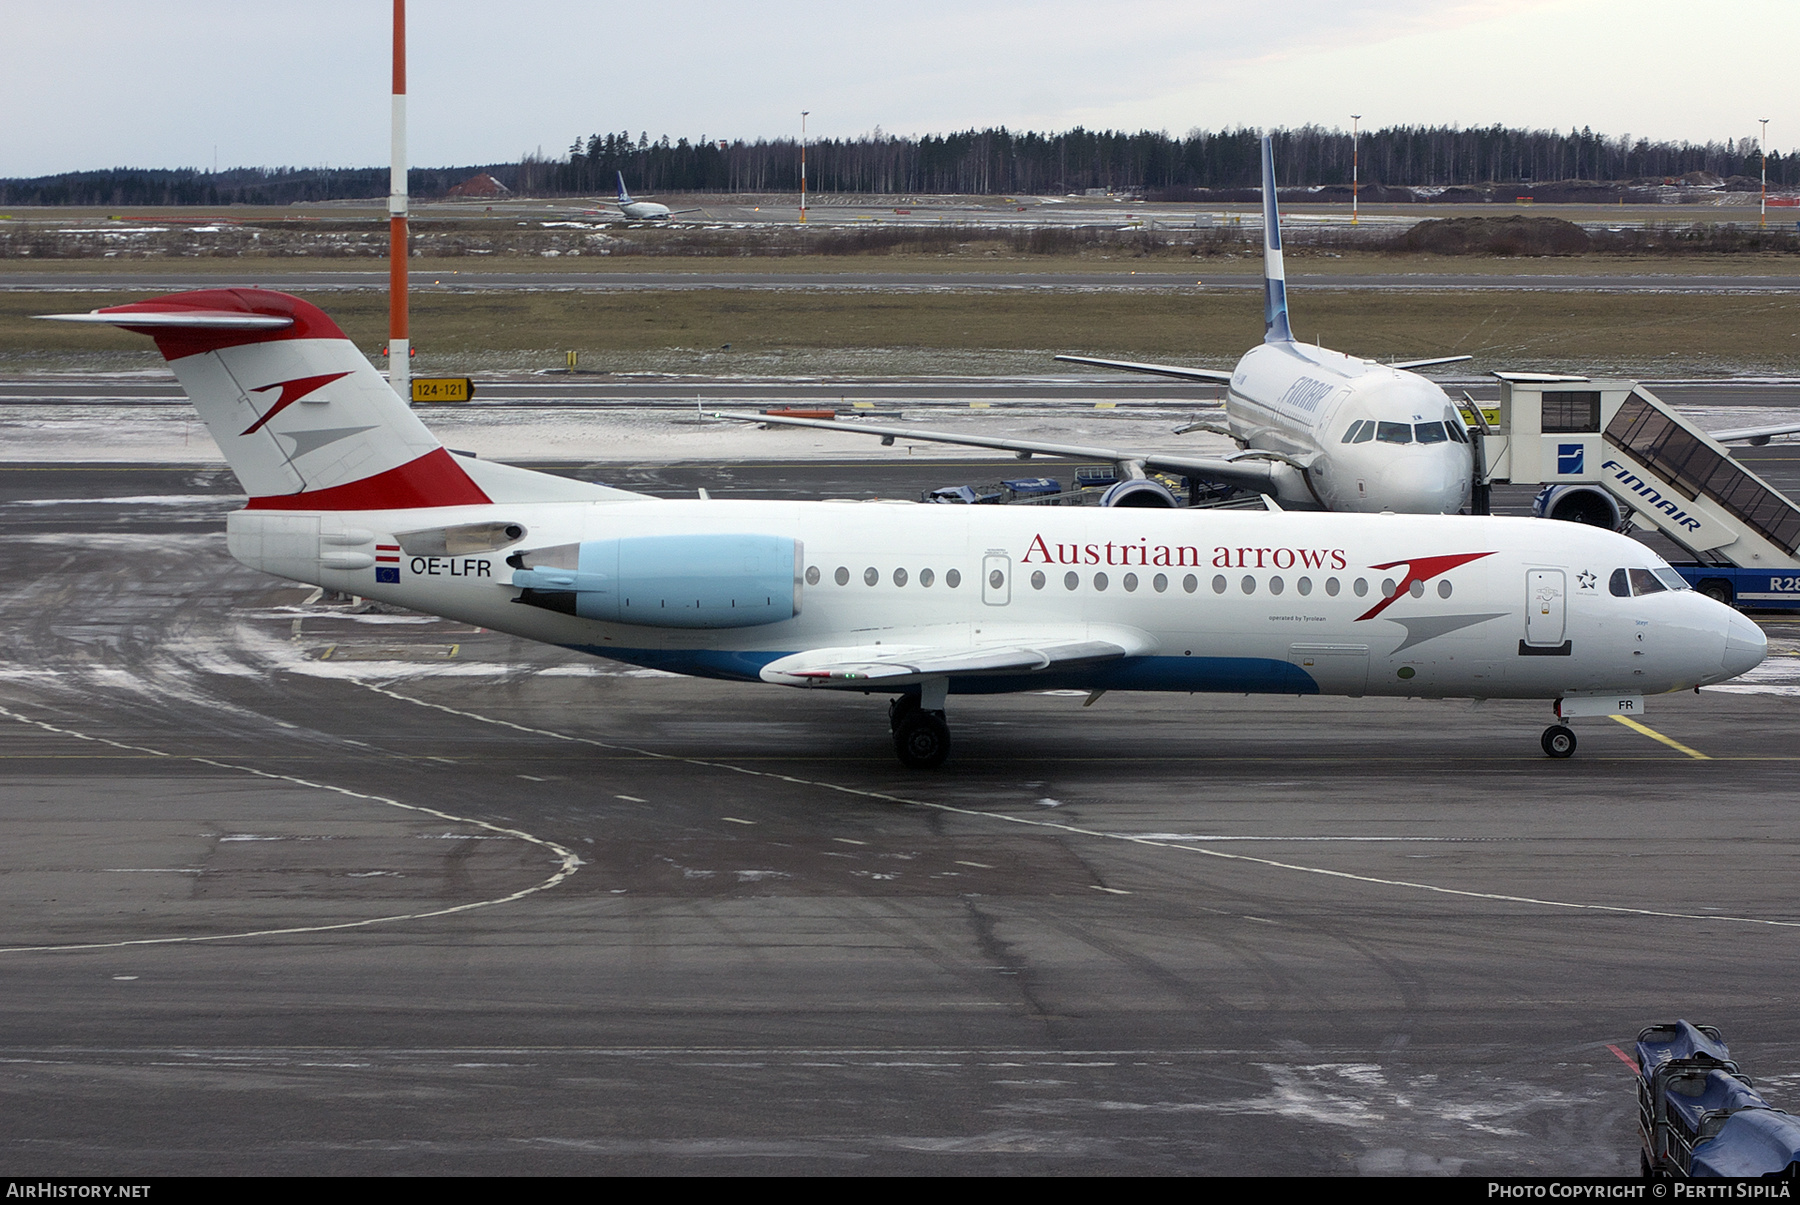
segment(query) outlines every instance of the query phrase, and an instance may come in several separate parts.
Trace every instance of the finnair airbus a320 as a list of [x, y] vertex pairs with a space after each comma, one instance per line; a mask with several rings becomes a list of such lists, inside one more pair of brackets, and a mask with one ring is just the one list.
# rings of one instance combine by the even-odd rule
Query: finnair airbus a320
[[[114, 325], [153, 336], [250, 497], [227, 525], [230, 552], [252, 568], [632, 664], [714, 678], [887, 694], [898, 757], [909, 766], [937, 766], [951, 747], [945, 709], [949, 695], [1061, 689], [1553, 699], [1561, 717], [1637, 712], [1645, 695], [1725, 681], [1763, 660], [1764, 636], [1747, 618], [1697, 593], [1643, 544], [1602, 529], [1521, 519], [1251, 511], [969, 507], [659, 499], [450, 454], [322, 311], [292, 296], [248, 288], [189, 292], [59, 319]], [[1543, 734], [1546, 753], [1567, 757], [1576, 737], [1559, 721]]]
[[1386, 365], [1294, 340], [1289, 322], [1271, 141], [1262, 140], [1266, 340], [1243, 355], [1232, 372], [1061, 355], [1059, 360], [1226, 385], [1223, 424], [1200, 421], [1181, 430], [1204, 429], [1230, 436], [1242, 450], [1227, 457], [1206, 457], [1163, 450], [1138, 451], [946, 433], [855, 422], [836, 422], [751, 414], [721, 415], [746, 421], [832, 428], [876, 435], [886, 442], [901, 438], [996, 448], [1015, 452], [1114, 461], [1128, 475], [1108, 500], [1111, 505], [1174, 508], [1177, 500], [1145, 473], [1166, 472], [1233, 485], [1274, 498], [1283, 509], [1318, 509], [1358, 513], [1453, 514], [1469, 502], [1474, 473], [1472, 443], [1455, 405], [1439, 386], [1410, 369], [1469, 360], [1461, 355]]

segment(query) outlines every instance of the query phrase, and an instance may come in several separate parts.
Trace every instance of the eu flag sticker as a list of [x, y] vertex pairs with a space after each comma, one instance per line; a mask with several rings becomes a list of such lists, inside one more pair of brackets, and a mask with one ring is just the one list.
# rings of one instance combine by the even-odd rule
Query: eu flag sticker
[[1584, 445], [1580, 443], [1558, 444], [1557, 471], [1559, 475], [1575, 475], [1584, 473]]
[[376, 580], [378, 584], [385, 583], [398, 584], [400, 580], [398, 567], [377, 567], [376, 572]]

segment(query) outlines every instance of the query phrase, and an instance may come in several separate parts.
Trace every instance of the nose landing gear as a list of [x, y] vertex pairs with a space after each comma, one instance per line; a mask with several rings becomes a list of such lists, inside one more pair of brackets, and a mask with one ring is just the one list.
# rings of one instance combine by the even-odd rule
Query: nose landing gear
[[1542, 734], [1541, 745], [1546, 755], [1552, 758], [1563, 759], [1571, 757], [1577, 746], [1576, 736], [1571, 729], [1560, 724], [1547, 727]]

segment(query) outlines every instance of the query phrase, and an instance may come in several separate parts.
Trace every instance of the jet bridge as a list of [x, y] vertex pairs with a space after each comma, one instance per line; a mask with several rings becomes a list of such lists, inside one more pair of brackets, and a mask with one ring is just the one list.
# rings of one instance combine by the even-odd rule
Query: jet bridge
[[1653, 526], [1690, 554], [1695, 563], [1675, 565], [1696, 588], [1721, 600], [1756, 607], [1800, 607], [1800, 507], [1730, 456], [1730, 451], [1640, 384], [1629, 380], [1496, 372], [1502, 386], [1497, 413], [1465, 410], [1480, 457], [1477, 467], [1480, 487], [1498, 483], [1547, 485], [1538, 502], [1539, 514], [1617, 528]]

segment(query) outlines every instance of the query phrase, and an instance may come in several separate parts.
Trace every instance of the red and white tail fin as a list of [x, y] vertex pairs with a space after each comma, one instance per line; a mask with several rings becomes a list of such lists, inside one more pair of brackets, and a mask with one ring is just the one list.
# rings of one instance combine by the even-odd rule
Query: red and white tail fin
[[329, 317], [313, 305], [290, 295], [257, 289], [215, 289], [182, 293], [83, 314], [46, 316], [61, 320], [111, 324], [153, 337], [247, 493], [251, 510], [378, 510], [488, 503], [490, 499]]

